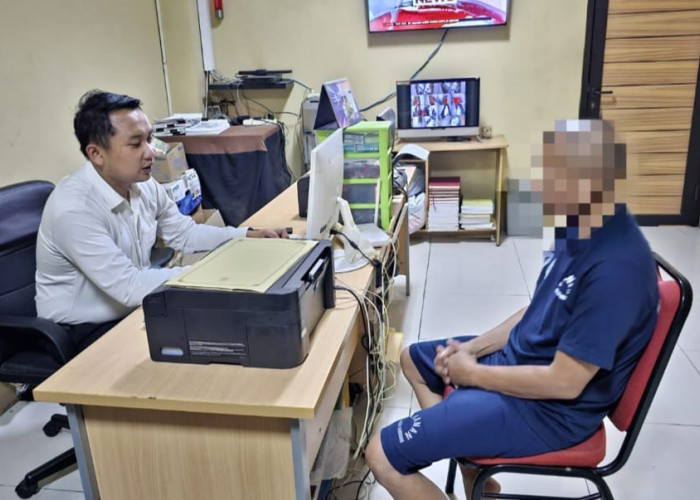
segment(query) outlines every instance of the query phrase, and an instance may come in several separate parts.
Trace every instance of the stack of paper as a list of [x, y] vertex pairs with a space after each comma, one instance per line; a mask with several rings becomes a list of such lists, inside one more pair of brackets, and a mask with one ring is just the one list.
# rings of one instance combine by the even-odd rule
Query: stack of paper
[[185, 135], [217, 135], [231, 127], [227, 119], [210, 119], [212, 120], [202, 121], [185, 129]]
[[428, 231], [457, 231], [459, 227], [460, 177], [430, 177], [428, 184], [429, 209], [428, 214]]
[[492, 199], [465, 199], [462, 200], [462, 205], [460, 210], [459, 223], [460, 228], [465, 230], [474, 229], [494, 229], [493, 218], [494, 207]]
[[180, 135], [184, 135], [186, 130], [188, 128], [201, 122], [201, 114], [193, 113], [184, 113], [180, 114], [175, 114], [169, 117], [155, 120], [153, 128], [153, 135], [157, 137]]

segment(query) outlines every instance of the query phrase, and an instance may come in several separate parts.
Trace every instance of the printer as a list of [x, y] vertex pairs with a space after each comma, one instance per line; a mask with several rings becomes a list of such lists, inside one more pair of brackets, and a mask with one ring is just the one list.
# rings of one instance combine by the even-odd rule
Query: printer
[[[335, 306], [334, 272], [331, 242], [326, 240], [311, 243], [314, 247], [293, 262], [287, 270], [264, 291], [178, 286], [169, 281], [146, 296], [142, 303], [151, 360], [186, 363], [225, 363], [268, 368], [289, 368], [300, 364], [308, 354], [310, 336], [325, 310]], [[257, 240], [256, 245], [282, 245], [282, 241], [292, 244], [290, 240]], [[248, 239], [237, 239], [223, 245], [243, 244]], [[258, 253], [249, 259], [265, 259]], [[241, 266], [250, 266], [250, 262], [237, 262]], [[242, 267], [240, 271], [245, 275], [246, 269]], [[237, 263], [230, 259], [232, 267]]]

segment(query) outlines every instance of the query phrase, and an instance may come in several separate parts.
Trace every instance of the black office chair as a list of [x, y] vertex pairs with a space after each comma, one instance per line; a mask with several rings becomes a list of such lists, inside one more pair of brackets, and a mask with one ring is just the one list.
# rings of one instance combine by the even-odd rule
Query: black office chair
[[[47, 378], [84, 348], [93, 338], [87, 339], [85, 345], [77, 345], [61, 326], [50, 321], [36, 317], [35, 296], [36, 238], [45, 202], [55, 186], [48, 181], [30, 181], [0, 188], [0, 267], [0, 372], [0, 381], [24, 385], [28, 388], [19, 397], [32, 400], [31, 389]], [[75, 450], [71, 449], [28, 473], [15, 491], [22, 498], [28, 498], [39, 490], [39, 482], [76, 464]], [[53, 415], [43, 430], [47, 436], [55, 436], [63, 428], [69, 428], [66, 415]], [[163, 265], [171, 259], [174, 252], [169, 248], [161, 248], [153, 252], [152, 261], [156, 265]]]
[[[0, 272], [3, 278], [0, 282], [0, 381], [27, 385], [28, 389], [40, 383], [80, 351], [63, 328], [53, 322], [36, 317], [35, 301], [36, 237], [44, 205], [54, 186], [47, 181], [31, 181], [0, 188]], [[75, 464], [75, 452], [71, 449], [29, 473], [15, 490], [21, 498], [27, 498], [38, 491], [38, 482]], [[56, 415], [45, 428], [46, 435], [56, 435], [63, 426], [67, 427], [65, 416]], [[27, 389], [20, 397], [31, 400], [31, 390]]]

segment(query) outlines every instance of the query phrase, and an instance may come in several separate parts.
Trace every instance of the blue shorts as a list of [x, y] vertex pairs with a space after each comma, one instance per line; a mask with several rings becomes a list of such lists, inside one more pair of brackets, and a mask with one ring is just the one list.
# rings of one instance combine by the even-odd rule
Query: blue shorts
[[[442, 402], [429, 408], [415, 412], [412, 416], [399, 420], [381, 430], [381, 440], [383, 449], [389, 461], [396, 470], [403, 474], [412, 473], [440, 459], [456, 457], [520, 457], [552, 451], [551, 447], [539, 438], [522, 418], [512, 402], [513, 397], [476, 388], [458, 388]], [[435, 341], [421, 342], [410, 346], [411, 358], [432, 391], [439, 394], [443, 393], [445, 387], [441, 379], [433, 370], [437, 345], [445, 345], [446, 339]], [[494, 365], [503, 364], [503, 353], [499, 351], [479, 359], [479, 363]], [[464, 342], [474, 337], [466, 336], [455, 338]]]

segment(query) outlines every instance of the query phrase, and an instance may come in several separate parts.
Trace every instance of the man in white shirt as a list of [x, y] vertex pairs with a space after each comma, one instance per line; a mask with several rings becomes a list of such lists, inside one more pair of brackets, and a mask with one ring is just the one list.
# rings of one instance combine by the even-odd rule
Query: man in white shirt
[[150, 268], [150, 252], [158, 235], [168, 246], [186, 253], [209, 250], [234, 237], [287, 237], [284, 229], [220, 228], [197, 224], [189, 217], [182, 215], [173, 201], [168, 198], [163, 187], [150, 177], [154, 156], [151, 126], [139, 100], [128, 96], [92, 90], [81, 98], [74, 120], [74, 129], [82, 152], [88, 161], [77, 171], [59, 182], [46, 203], [37, 239], [36, 303], [38, 316], [63, 324], [79, 344], [89, 338], [94, 339], [141, 304], [143, 297], [165, 281], [181, 272], [183, 268]]

